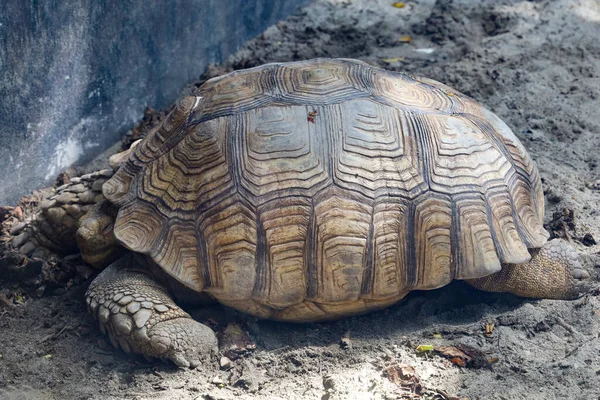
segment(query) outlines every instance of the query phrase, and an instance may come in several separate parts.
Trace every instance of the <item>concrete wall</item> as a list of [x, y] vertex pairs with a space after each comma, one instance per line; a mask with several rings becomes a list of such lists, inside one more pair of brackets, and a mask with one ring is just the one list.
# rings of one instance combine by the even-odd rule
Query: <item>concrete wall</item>
[[209, 63], [216, 63], [234, 51], [243, 43], [308, 1], [302, 0], [80, 0], [1, 0], [0, 5], [0, 204], [13, 204], [23, 195], [51, 180], [63, 169], [71, 164], [85, 162], [112, 144], [141, 117], [145, 107], [162, 108], [173, 102], [185, 84], [197, 78]]

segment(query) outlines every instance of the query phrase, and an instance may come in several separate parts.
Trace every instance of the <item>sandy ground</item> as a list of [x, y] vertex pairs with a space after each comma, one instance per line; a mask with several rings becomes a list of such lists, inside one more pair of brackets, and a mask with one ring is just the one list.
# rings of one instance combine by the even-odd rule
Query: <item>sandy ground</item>
[[[34, 286], [3, 284], [2, 293], [14, 296], [10, 302], [0, 302], [0, 399], [446, 399], [600, 399], [600, 297], [595, 292], [576, 301], [530, 301], [508, 295], [479, 292], [458, 281], [437, 291], [412, 293], [405, 301], [384, 311], [328, 323], [298, 325], [258, 321], [217, 306], [189, 312], [220, 330], [231, 320], [241, 324], [256, 344], [256, 350], [234, 361], [234, 369], [221, 371], [217, 362], [194, 370], [179, 370], [172, 365], [127, 356], [108, 345], [85, 310], [83, 297], [88, 281], [68, 273], [43, 292]], [[354, 57], [379, 66], [439, 80], [482, 102], [505, 120], [533, 155], [543, 176], [547, 207], [546, 223], [553, 236], [568, 237], [579, 250], [595, 281], [600, 273], [600, 240], [600, 4], [596, 0], [559, 0], [515, 1], [504, 0], [407, 2], [403, 8], [393, 8], [391, 0], [317, 0], [296, 15], [268, 29], [224, 63], [204, 76], [274, 61], [288, 61], [318, 57]], [[495, 362], [482, 368], [463, 368], [434, 353], [415, 351], [417, 345], [462, 345], [480, 350], [482, 359]], [[419, 381], [421, 395], [410, 396], [385, 369], [401, 365], [415, 368], [404, 380]], [[59, 265], [69, 266], [80, 263], [75, 255]], [[490, 337], [485, 335], [484, 324], [496, 324]]]

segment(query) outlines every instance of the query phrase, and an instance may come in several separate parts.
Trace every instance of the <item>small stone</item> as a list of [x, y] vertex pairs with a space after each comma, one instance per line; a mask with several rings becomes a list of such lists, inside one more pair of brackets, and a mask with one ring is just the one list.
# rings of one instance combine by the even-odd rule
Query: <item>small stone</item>
[[232, 368], [233, 366], [233, 362], [228, 357], [224, 357], [224, 356], [220, 358], [220, 366], [221, 370], [228, 370]]
[[591, 233], [586, 233], [582, 239], [581, 241], [583, 245], [588, 246], [588, 247], [596, 245], [597, 243], [595, 239], [592, 235]]
[[102, 186], [106, 181], [106, 179], [98, 179], [93, 183], [92, 188], [93, 191], [100, 192], [102, 191]]
[[21, 223], [14, 224], [9, 233], [13, 236], [18, 234], [28, 225], [24, 222], [19, 222]]
[[210, 382], [216, 385], [224, 385], [225, 383], [225, 382], [221, 377], [217, 375], [218, 376], [213, 377], [213, 378]]

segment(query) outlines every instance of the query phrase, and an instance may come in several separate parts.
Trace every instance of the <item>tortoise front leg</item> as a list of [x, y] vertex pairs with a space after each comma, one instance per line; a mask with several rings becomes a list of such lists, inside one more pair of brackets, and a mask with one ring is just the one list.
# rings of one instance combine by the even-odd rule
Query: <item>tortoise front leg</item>
[[467, 280], [465, 281], [478, 289], [493, 292], [508, 292], [522, 297], [546, 299], [571, 299], [576, 298], [589, 289], [590, 284], [586, 282], [590, 275], [580, 264], [578, 255], [573, 248], [564, 241], [556, 239], [548, 242], [533, 254], [530, 261], [522, 264], [504, 264], [501, 271], [488, 276], [476, 279]]
[[86, 293], [86, 300], [89, 310], [98, 321], [101, 331], [108, 334], [112, 343], [116, 348], [120, 347], [127, 353], [132, 352], [141, 354], [147, 357], [154, 357], [172, 360], [177, 365], [183, 367], [196, 367], [217, 349], [217, 338], [210, 328], [195, 321], [185, 312], [175, 304], [165, 288], [152, 278], [148, 273], [137, 261], [135, 256], [128, 254], [110, 265], [94, 279]]

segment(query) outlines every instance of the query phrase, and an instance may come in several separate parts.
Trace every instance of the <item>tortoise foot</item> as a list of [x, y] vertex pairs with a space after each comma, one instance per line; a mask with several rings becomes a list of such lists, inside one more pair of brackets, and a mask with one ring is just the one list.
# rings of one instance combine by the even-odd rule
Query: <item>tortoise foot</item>
[[590, 275], [583, 267], [576, 252], [566, 241], [555, 239], [548, 242], [538, 251], [533, 253], [530, 261], [522, 264], [506, 264], [502, 266], [502, 270], [494, 274], [481, 278], [466, 281], [478, 289], [495, 292], [509, 292], [522, 297], [553, 299], [571, 299], [576, 298], [591, 289]]
[[108, 335], [112, 344], [128, 353], [136, 353], [152, 358], [168, 359], [181, 367], [196, 367], [205, 359], [211, 356], [217, 350], [217, 338], [210, 328], [195, 321], [185, 312], [175, 304], [165, 289], [136, 264], [133, 256], [127, 255], [109, 266], [92, 282], [86, 294], [86, 302], [91, 313], [99, 322], [100, 330]]

